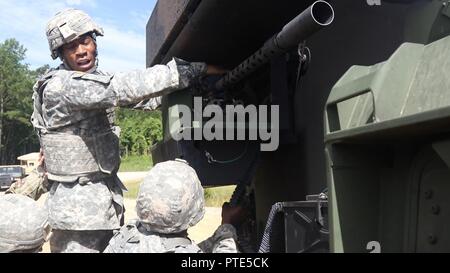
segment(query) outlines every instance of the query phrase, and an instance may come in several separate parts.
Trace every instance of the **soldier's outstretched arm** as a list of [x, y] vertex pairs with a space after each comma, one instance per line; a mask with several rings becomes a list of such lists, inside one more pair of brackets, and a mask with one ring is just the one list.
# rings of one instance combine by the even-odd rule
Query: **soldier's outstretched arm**
[[238, 206], [233, 206], [228, 203], [224, 203], [222, 209], [222, 224], [216, 231], [213, 236], [204, 241], [199, 244], [199, 247], [206, 253], [238, 253], [238, 248], [237, 243], [238, 239], [235, 227], [240, 225], [248, 215], [248, 211], [244, 207]]
[[[162, 97], [155, 97], [150, 99], [142, 101], [135, 105], [129, 106], [129, 107], [134, 109], [147, 111], [151, 111], [155, 110], [161, 105]], [[213, 65], [208, 65], [206, 74], [209, 75], [223, 75], [225, 74], [229, 71], [219, 66]]]
[[189, 87], [191, 83], [199, 77], [206, 74], [208, 70], [208, 66], [204, 63], [190, 63], [179, 59], [175, 59], [166, 65], [159, 65], [140, 71], [134, 71], [126, 73], [118, 73], [112, 76], [89, 74], [78, 72], [61, 72], [48, 83], [44, 93], [44, 98], [51, 104], [64, 104], [72, 110], [95, 109], [104, 109], [119, 106], [126, 106], [138, 103], [145, 100], [165, 95], [177, 90]]
[[205, 253], [238, 253], [237, 239], [236, 230], [232, 225], [228, 224], [224, 224], [219, 227], [214, 234], [214, 235], [210, 237], [204, 241], [198, 244], [201, 250]]

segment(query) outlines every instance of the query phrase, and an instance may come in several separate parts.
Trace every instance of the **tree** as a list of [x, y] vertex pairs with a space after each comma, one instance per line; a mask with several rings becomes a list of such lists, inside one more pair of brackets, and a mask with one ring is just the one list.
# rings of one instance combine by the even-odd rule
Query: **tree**
[[121, 129], [121, 137], [120, 139], [122, 150], [124, 150], [125, 156], [132, 155], [148, 155], [151, 147], [163, 139], [162, 129], [161, 112], [157, 111], [149, 113], [147, 112], [135, 111], [128, 109], [119, 109], [117, 117], [118, 117], [117, 122]]
[[[10, 39], [0, 44], [0, 165], [15, 164], [18, 155], [39, 150], [39, 142], [30, 120], [33, 110], [32, 92], [33, 85], [39, 76], [43, 74], [48, 70], [49, 66], [44, 66], [32, 72], [24, 62], [26, 50], [20, 43], [14, 39]], [[121, 147], [127, 154], [136, 155], [148, 155], [151, 147], [162, 139], [162, 132], [161, 113], [157, 111], [149, 113], [127, 109], [119, 109], [117, 123], [122, 128], [121, 141]]]
[[33, 110], [32, 97], [32, 87], [38, 75], [42, 73], [42, 69], [35, 71], [30, 71], [27, 65], [23, 63], [25, 56], [26, 50], [16, 39], [9, 39], [0, 44], [0, 164], [15, 164], [17, 156], [23, 153], [28, 152], [33, 149], [38, 149], [39, 145], [32, 126], [30, 119]]

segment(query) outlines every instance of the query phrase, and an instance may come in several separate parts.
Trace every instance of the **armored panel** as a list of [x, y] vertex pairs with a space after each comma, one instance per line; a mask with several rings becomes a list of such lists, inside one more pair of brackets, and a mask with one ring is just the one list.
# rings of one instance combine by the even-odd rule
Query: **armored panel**
[[450, 58], [450, 38], [447, 37], [427, 45], [413, 44], [404, 44], [385, 62], [369, 67], [353, 66], [335, 86], [330, 95], [326, 107], [328, 178], [330, 193], [330, 219], [332, 252], [368, 252], [370, 242], [376, 242], [380, 244], [382, 252], [449, 252], [449, 239], [443, 231], [448, 228], [447, 211], [448, 203], [444, 197], [449, 190], [447, 182], [450, 174], [449, 168], [448, 141], [450, 133], [450, 104], [445, 95], [450, 80], [441, 73], [436, 73], [437, 67], [442, 68], [447, 66], [446, 59]]
[[388, 61], [370, 67], [354, 66], [340, 79], [333, 89], [328, 101], [328, 118], [330, 122], [329, 132], [349, 129], [363, 126], [367, 124], [376, 123], [414, 115], [420, 113], [450, 106], [450, 101], [446, 93], [450, 86], [450, 82], [447, 78], [442, 76], [449, 67], [447, 59], [450, 54], [450, 36], [442, 39], [425, 46], [419, 44], [405, 43], [394, 53]]
[[[159, 1], [157, 7], [148, 24], [147, 31], [149, 39], [147, 43], [148, 51], [148, 64], [154, 64], [167, 61], [174, 56], [193, 61], [204, 61], [210, 63], [223, 65], [231, 68], [239, 63], [256, 50], [269, 38], [283, 27], [290, 20], [314, 2], [313, 0], [302, 1], [288, 0], [281, 1], [271, 0], [264, 1], [250, 0], [243, 1], [237, 0], [220, 1], [204, 0], [202, 1], [176, 1], [178, 4], [170, 11], [170, 7], [162, 3], [170, 1]], [[164, 39], [160, 33], [173, 33], [174, 39]], [[174, 15], [175, 10], [183, 6], [187, 7]], [[186, 17], [180, 16], [180, 14], [190, 14]], [[171, 22], [176, 20], [179, 25]]]
[[158, 60], [160, 55], [165, 55], [167, 49], [179, 33], [188, 19], [191, 11], [195, 8], [199, 1], [200, 0], [172, 0], [168, 1], [158, 1], [155, 7], [152, 15], [147, 25], [147, 57], [147, 67]]

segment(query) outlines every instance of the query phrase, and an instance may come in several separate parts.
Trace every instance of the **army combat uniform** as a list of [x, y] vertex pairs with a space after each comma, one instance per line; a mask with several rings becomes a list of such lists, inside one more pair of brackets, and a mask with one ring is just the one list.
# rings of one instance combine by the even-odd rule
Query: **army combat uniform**
[[[72, 71], [65, 62], [59, 68], [49, 71], [34, 86], [34, 110], [32, 122], [38, 132], [45, 159], [45, 163], [51, 185], [47, 202], [50, 223], [54, 234], [50, 240], [52, 252], [102, 252], [113, 234], [113, 230], [120, 229], [124, 213], [123, 198], [124, 187], [117, 176], [120, 163], [119, 144], [119, 128], [114, 126], [114, 108], [119, 106], [130, 107], [140, 102], [139, 106], [148, 110], [155, 110], [161, 102], [159, 97], [189, 86], [191, 82], [206, 72], [207, 66], [202, 63], [188, 63], [178, 59], [174, 59], [166, 65], [158, 65], [145, 70], [111, 75], [101, 72], [95, 68], [87, 73]], [[56, 15], [49, 23], [47, 33], [53, 58], [57, 58], [59, 47], [89, 32], [95, 40], [95, 35], [103, 36], [103, 30], [94, 23], [86, 13], [73, 9], [68, 9]]]
[[105, 252], [110, 253], [199, 253], [203, 252], [222, 253], [237, 253], [236, 238], [236, 231], [232, 225], [222, 225], [213, 236], [199, 246], [189, 239], [187, 230], [197, 224], [204, 216], [204, 191], [196, 173], [186, 162], [176, 161], [171, 161], [158, 164], [151, 170], [141, 186], [137, 202], [136, 208], [139, 219], [131, 222], [114, 235]]
[[48, 180], [42, 167], [43, 166], [39, 166], [33, 170], [30, 175], [23, 179], [20, 183], [16, 182], [6, 191], [6, 194], [18, 194], [26, 196], [34, 200], [39, 200], [42, 195], [48, 192]]
[[0, 253], [35, 253], [40, 252], [48, 236], [50, 229], [48, 222], [48, 218], [47, 211], [39, 206], [35, 201], [23, 195], [7, 194], [0, 197]]

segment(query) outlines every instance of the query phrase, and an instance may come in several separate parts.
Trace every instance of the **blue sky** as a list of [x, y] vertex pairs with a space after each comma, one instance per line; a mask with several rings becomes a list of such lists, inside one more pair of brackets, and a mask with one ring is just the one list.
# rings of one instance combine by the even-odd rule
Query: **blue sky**
[[126, 71], [132, 69], [140, 69], [145, 68], [145, 58], [146, 44], [145, 31], [146, 25], [156, 3], [156, 0], [131, 0], [127, 1], [87, 0], [40, 0], [36, 1], [30, 0], [0, 0], [0, 41], [10, 38], [15, 38], [28, 49], [26, 62], [33, 68], [48, 64], [55, 66], [59, 64], [59, 60], [52, 61], [45, 34], [45, 26], [49, 19], [57, 12], [68, 7], [79, 8], [89, 13], [105, 30], [105, 37], [98, 38], [100, 68], [106, 71], [113, 72]]

